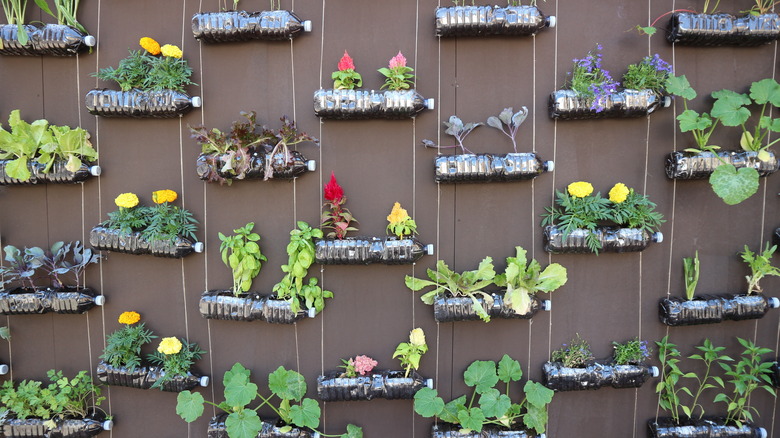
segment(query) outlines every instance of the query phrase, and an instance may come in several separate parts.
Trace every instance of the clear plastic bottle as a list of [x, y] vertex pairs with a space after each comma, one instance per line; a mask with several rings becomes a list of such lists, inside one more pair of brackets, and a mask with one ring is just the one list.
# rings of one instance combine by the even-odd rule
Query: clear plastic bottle
[[666, 159], [665, 166], [666, 175], [670, 179], [699, 179], [708, 178], [719, 165], [723, 164], [721, 160], [733, 165], [738, 169], [748, 167], [756, 169], [761, 177], [767, 176], [777, 171], [780, 165], [774, 153], [769, 151], [770, 159], [766, 161], [758, 160], [758, 152], [750, 151], [719, 150], [717, 154], [707, 151], [700, 152], [676, 151], [669, 154]]
[[433, 99], [424, 99], [415, 89], [405, 90], [396, 90], [380, 91], [359, 89], [355, 90], [327, 89], [321, 89], [314, 92], [314, 111], [317, 116], [324, 119], [336, 119], [345, 120], [382, 118], [387, 119], [396, 119], [411, 118], [425, 109], [434, 109]]
[[90, 244], [96, 249], [137, 255], [148, 254], [159, 257], [180, 258], [194, 252], [199, 253], [203, 251], [203, 242], [193, 242], [186, 238], [178, 236], [173, 240], [157, 240], [150, 242], [141, 237], [141, 232], [135, 232], [128, 234], [122, 233], [118, 230], [98, 226], [93, 228], [90, 232]]
[[[663, 242], [663, 233], [657, 232], [652, 234], [640, 229], [603, 226], [597, 228], [595, 232], [602, 247], [598, 252], [630, 252], [643, 251], [653, 242]], [[592, 253], [587, 244], [586, 238], [591, 231], [584, 229], [577, 229], [573, 231], [564, 240], [562, 231], [555, 226], [546, 226], [543, 231], [545, 251], [556, 254], [561, 253]]]
[[535, 6], [509, 6], [505, 7], [491, 6], [454, 6], [452, 7], [440, 7], [436, 9], [435, 15], [436, 35], [443, 37], [468, 36], [511, 35], [534, 35], [544, 28], [555, 26], [555, 16], [546, 17]]
[[510, 153], [504, 155], [482, 154], [440, 155], [435, 159], [435, 180], [440, 183], [473, 182], [512, 181], [529, 180], [554, 169], [554, 163], [550, 161], [542, 161], [536, 153]]
[[551, 118], [562, 120], [594, 119], [607, 118], [641, 117], [652, 113], [659, 108], [670, 106], [672, 101], [671, 96], [661, 96], [648, 89], [635, 90], [627, 89], [610, 94], [602, 98], [601, 103], [603, 110], [590, 109], [595, 99], [582, 97], [575, 90], [563, 89], [554, 91], [549, 98], [549, 113]]
[[720, 46], [724, 45], [751, 46], [766, 44], [776, 40], [780, 37], [780, 17], [773, 13], [758, 15], [747, 14], [738, 18], [729, 14], [701, 14], [685, 12], [676, 12], [671, 16], [670, 27], [671, 31], [667, 35], [668, 41], [676, 44], [698, 46]]
[[311, 21], [307, 20], [303, 21], [292, 12], [283, 10], [254, 12], [236, 11], [197, 13], [192, 17], [192, 30], [196, 39], [208, 43], [216, 43], [246, 41], [251, 40], [286, 40], [295, 38], [303, 32], [311, 32], [312, 26]]
[[433, 253], [433, 245], [425, 245], [415, 238], [398, 239], [394, 237], [379, 238], [375, 237], [349, 237], [342, 239], [320, 239], [315, 242], [315, 262], [322, 264], [368, 264], [372, 263], [397, 264], [410, 264], [416, 262], [424, 255]]
[[18, 25], [0, 25], [0, 41], [3, 45], [0, 49], [0, 55], [15, 55], [38, 56], [42, 55], [53, 56], [73, 56], [96, 44], [95, 38], [67, 25], [38, 23], [23, 26], [29, 36], [27, 45], [21, 45], [18, 40]]
[[718, 323], [728, 320], [735, 320], [760, 319], [772, 308], [780, 307], [780, 300], [774, 297], [769, 298], [759, 294], [748, 295], [742, 294], [731, 294], [729, 295], [707, 295], [695, 296], [693, 300], [688, 300], [678, 297], [670, 297], [662, 299], [659, 303], [659, 318], [665, 325], [674, 326], [693, 325]]
[[62, 160], [56, 160], [47, 173], [43, 173], [44, 165], [34, 162], [28, 162], [28, 166], [31, 176], [27, 181], [22, 181], [15, 178], [8, 177], [6, 173], [5, 168], [10, 160], [0, 160], [0, 185], [25, 185], [51, 183], [78, 183], [86, 181], [90, 176], [99, 176], [102, 169], [98, 166], [93, 166], [83, 162], [81, 166], [76, 172], [71, 172], [65, 168], [67, 162]]
[[174, 90], [144, 91], [137, 89], [126, 91], [103, 89], [93, 89], [85, 96], [85, 104], [90, 114], [106, 117], [125, 117], [144, 118], [148, 117], [161, 118], [171, 118], [185, 114], [195, 107], [200, 107], [201, 103], [200, 96], [191, 97], [185, 93], [179, 92]]
[[[313, 160], [307, 160], [299, 151], [290, 151], [290, 162], [286, 162], [282, 154], [276, 154], [274, 166], [273, 178], [284, 179], [292, 179], [308, 171], [312, 171], [316, 170], [316, 162]], [[197, 159], [196, 168], [198, 175], [201, 180], [209, 180], [209, 175], [216, 169], [216, 173], [223, 178], [236, 178], [233, 174], [221, 171], [230, 156], [219, 156], [216, 160], [216, 164], [212, 165], [209, 161], [213, 161], [212, 155], [208, 154], [200, 154]], [[250, 154], [250, 168], [243, 179], [263, 179], [265, 175], [265, 169], [267, 161], [272, 159], [270, 152], [264, 152], [260, 149], [254, 148]]]

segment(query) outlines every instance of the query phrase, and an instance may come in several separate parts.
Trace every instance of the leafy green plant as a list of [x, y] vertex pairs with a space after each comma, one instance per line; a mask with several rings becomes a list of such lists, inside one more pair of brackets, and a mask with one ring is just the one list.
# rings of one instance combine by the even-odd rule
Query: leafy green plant
[[763, 389], [776, 398], [776, 393], [772, 386], [772, 382], [770, 377], [772, 362], [763, 361], [761, 356], [772, 353], [772, 349], [759, 347], [749, 340], [737, 338], [738, 342], [745, 348], [737, 362], [733, 364], [724, 363], [720, 364], [733, 387], [731, 394], [719, 393], [713, 401], [725, 403], [727, 407], [727, 422], [734, 423], [741, 427], [744, 422], [753, 422], [753, 414], [758, 415], [758, 411], [750, 405], [751, 394], [757, 389]]
[[627, 71], [624, 75], [622, 80], [624, 88], [631, 89], [649, 89], [653, 91], [657, 94], [661, 94], [664, 90], [667, 78], [672, 74], [672, 66], [660, 58], [658, 54], [646, 57], [639, 63], [629, 65]]
[[425, 334], [421, 328], [415, 328], [410, 333], [408, 343], [400, 343], [393, 354], [392, 358], [398, 358], [405, 369], [405, 376], [408, 376], [411, 370], [417, 370], [419, 367], [419, 363], [422, 357], [428, 350], [425, 338]]
[[271, 131], [276, 143], [270, 151], [271, 160], [267, 160], [264, 175], [265, 180], [272, 178], [276, 169], [280, 170], [293, 162], [293, 158], [289, 151], [290, 146], [306, 141], [309, 141], [318, 144], [318, 140], [315, 138], [297, 130], [295, 122], [291, 120], [285, 115], [279, 119], [282, 121], [282, 127], [277, 131]]
[[5, 167], [5, 173], [10, 177], [25, 181], [30, 179], [31, 173], [27, 163], [34, 162], [44, 165], [43, 172], [48, 173], [55, 162], [59, 160], [66, 161], [66, 169], [72, 172], [77, 171], [81, 166], [83, 161], [91, 162], [97, 159], [97, 153], [92, 146], [89, 140], [89, 133], [81, 128], [72, 128], [65, 126], [48, 125], [48, 121], [41, 119], [29, 123], [21, 119], [19, 110], [14, 110], [10, 113], [8, 121], [10, 132], [0, 128], [0, 159], [10, 160]]
[[100, 358], [114, 368], [119, 368], [126, 367], [131, 372], [137, 367], [141, 366], [141, 350], [142, 346], [148, 343], [153, 339], [157, 337], [152, 331], [146, 328], [144, 322], [139, 324], [140, 316], [137, 312], [128, 311], [121, 314], [118, 320], [124, 327], [115, 331], [106, 337], [106, 345]]
[[481, 290], [494, 283], [496, 275], [491, 257], [487, 256], [481, 261], [477, 269], [458, 273], [451, 270], [443, 260], [437, 261], [436, 270], [428, 268], [427, 273], [431, 281], [417, 278], [407, 275], [405, 279], [405, 285], [414, 292], [419, 291], [427, 287], [433, 287], [434, 289], [421, 295], [421, 299], [425, 304], [432, 305], [437, 296], [448, 294], [454, 297], [461, 296], [471, 298], [474, 310], [483, 321], [490, 322], [490, 317], [478, 299], [480, 296], [489, 308], [494, 301], [491, 295]]
[[290, 242], [287, 247], [288, 263], [281, 266], [282, 271], [286, 273], [282, 280], [273, 287], [273, 291], [278, 299], [286, 300], [290, 303], [292, 312], [299, 312], [302, 304], [307, 308], [314, 308], [318, 314], [324, 309], [326, 298], [332, 298], [334, 293], [321, 289], [316, 278], [310, 278], [308, 284], [303, 281], [308, 274], [308, 270], [315, 259], [315, 253], [314, 238], [322, 238], [323, 234], [321, 230], [311, 228], [306, 222], [297, 221], [298, 228], [291, 231]]
[[[505, 354], [498, 363], [491, 361], [474, 361], [463, 374], [465, 385], [474, 388], [471, 398], [467, 401], [466, 395], [461, 396], [445, 404], [435, 389], [423, 388], [414, 395], [414, 410], [420, 415], [427, 418], [435, 416], [442, 421], [460, 425], [464, 430], [479, 432], [487, 425], [494, 425], [506, 428], [512, 428], [520, 425], [539, 434], [544, 433], [547, 420], [546, 406], [552, 401], [554, 392], [539, 383], [528, 380], [523, 387], [524, 398], [517, 404], [510, 399], [510, 384], [521, 380], [523, 374], [519, 362]], [[499, 381], [505, 383], [505, 390], [502, 394], [497, 387]]]
[[763, 292], [759, 284], [762, 278], [769, 275], [774, 276], [780, 276], [780, 269], [771, 265], [771, 260], [777, 248], [776, 244], [770, 247], [768, 241], [760, 254], [754, 253], [745, 244], [744, 251], [739, 254], [744, 262], [747, 263], [752, 273], [745, 277], [748, 283], [748, 294], [757, 293]]
[[87, 34], [87, 30], [78, 22], [76, 18], [80, 0], [54, 0], [56, 14], [51, 10], [45, 0], [34, 0], [37, 6], [46, 13], [57, 19], [58, 24], [63, 24], [74, 27]]
[[253, 280], [259, 273], [263, 262], [268, 260], [261, 252], [258, 243], [260, 236], [252, 231], [254, 227], [254, 222], [251, 222], [242, 227], [232, 230], [236, 235], [226, 236], [220, 232], [218, 235], [221, 242], [220, 249], [223, 263], [232, 270], [233, 282], [232, 290], [234, 295], [238, 296], [242, 293], [247, 292], [251, 286]]
[[644, 363], [651, 358], [652, 351], [647, 345], [647, 341], [641, 341], [637, 338], [622, 343], [613, 342], [613, 362], [617, 365], [639, 365]]
[[[250, 381], [250, 371], [237, 362], [229, 371], [225, 372], [223, 380], [225, 401], [217, 404], [205, 400], [201, 394], [183, 390], [178, 396], [176, 411], [186, 422], [191, 423], [203, 414], [205, 404], [209, 404], [221, 409], [229, 414], [225, 423], [228, 435], [232, 438], [255, 438], [262, 427], [262, 422], [257, 413], [261, 407], [268, 406], [278, 415], [284, 424], [283, 431], [289, 431], [294, 426], [316, 430], [319, 426], [321, 412], [318, 401], [305, 397], [307, 386], [305, 380], [300, 373], [280, 367], [268, 375], [268, 388], [272, 394], [266, 397], [259, 393], [258, 386]], [[362, 438], [362, 428], [349, 424], [347, 428], [347, 432], [341, 435], [320, 434], [326, 437], [340, 436], [344, 438]], [[254, 408], [247, 407], [255, 400], [259, 400], [260, 404]], [[272, 403], [275, 398], [279, 400], [276, 404]]]
[[578, 368], [585, 367], [588, 363], [594, 359], [589, 343], [581, 338], [578, 333], [576, 337], [571, 340], [569, 344], [562, 344], [561, 348], [554, 350], [551, 354], [551, 361], [556, 362], [560, 362], [564, 367], [573, 368]]
[[81, 275], [87, 265], [98, 262], [101, 256], [97, 253], [83, 247], [79, 241], [67, 243], [60, 241], [53, 244], [50, 250], [45, 250], [39, 247], [26, 248], [22, 250], [11, 245], [7, 245], [4, 249], [9, 266], [0, 266], [0, 275], [6, 277], [4, 282], [20, 281], [24, 286], [25, 282], [30, 288], [34, 288], [34, 276], [40, 268], [49, 278], [53, 288], [61, 289], [65, 285], [60, 277], [71, 273], [75, 278], [76, 286], [78, 290]]
[[463, 153], [471, 153], [471, 151], [464, 146], [463, 142], [468, 135], [476, 128], [484, 124], [480, 122], [464, 124], [460, 118], [454, 115], [449, 118], [448, 122], [442, 122], [446, 127], [445, 133], [454, 137], [458, 144], [456, 145], [436, 145], [432, 140], [423, 139], [422, 142], [425, 147], [451, 148], [460, 147]]
[[[680, 401], [680, 393], [686, 393], [692, 395], [689, 389], [685, 388], [679, 388], [677, 384], [684, 374], [678, 365], [681, 360], [681, 354], [676, 345], [668, 341], [668, 336], [666, 336], [660, 341], [655, 341], [658, 348], [658, 357], [661, 363], [662, 374], [660, 382], [656, 385], [655, 392], [659, 394], [659, 405], [661, 409], [670, 413], [676, 424], [679, 423], [682, 409]], [[686, 409], [690, 414], [690, 408]]]
[[139, 198], [133, 193], [124, 193], [117, 196], [114, 201], [120, 209], [108, 213], [109, 219], [101, 224], [105, 228], [118, 230], [123, 234], [130, 234], [135, 231], [141, 232], [141, 237], [149, 241], [160, 240], [175, 241], [178, 236], [194, 239], [198, 221], [193, 218], [191, 211], [169, 204], [178, 198], [178, 194], [172, 190], [165, 189], [152, 192], [152, 199], [156, 206], [139, 206]]
[[153, 364], [159, 366], [163, 371], [159, 377], [151, 387], [162, 390], [166, 382], [170, 381], [176, 376], [186, 375], [194, 364], [206, 351], [200, 349], [197, 343], [190, 343], [185, 340], [181, 341], [175, 337], [170, 337], [162, 339], [156, 351], [148, 356], [148, 360]]
[[517, 245], [515, 257], [507, 257], [507, 267], [505, 272], [495, 276], [494, 282], [497, 286], [507, 288], [503, 299], [517, 314], [524, 314], [530, 310], [533, 298], [537, 292], [549, 293], [564, 285], [567, 281], [567, 269], [558, 263], [552, 263], [542, 270], [540, 264], [533, 258], [529, 263], [526, 256], [527, 251]]
[[15, 281], [21, 282], [23, 287], [26, 285], [30, 288], [35, 288], [34, 280], [34, 276], [37, 269], [43, 266], [44, 251], [38, 247], [19, 249], [11, 245], [4, 246], [5, 258], [9, 265], [0, 266], [0, 275], [3, 279], [3, 283], [7, 283]]
[[[523, 106], [520, 111], [515, 113], [512, 107], [506, 108], [501, 111], [498, 116], [490, 116], [487, 120], [487, 125], [488, 125], [499, 130], [512, 140], [514, 152], [517, 153], [517, 145], [515, 137], [520, 126], [525, 120], [528, 114], [528, 110], [527, 107]], [[504, 127], [506, 124], [506, 130]]]
[[698, 283], [700, 270], [700, 265], [698, 255], [698, 250], [693, 258], [683, 258], [685, 287], [687, 300], [693, 300], [694, 294]]

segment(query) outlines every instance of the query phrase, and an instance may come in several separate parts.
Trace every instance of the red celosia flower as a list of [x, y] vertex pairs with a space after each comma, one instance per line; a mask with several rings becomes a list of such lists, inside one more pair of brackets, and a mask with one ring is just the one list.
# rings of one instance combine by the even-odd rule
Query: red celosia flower
[[344, 195], [343, 188], [338, 184], [335, 175], [333, 171], [329, 182], [324, 186], [324, 198], [330, 202], [337, 203], [341, 201]]
[[344, 54], [340, 61], [339, 60], [338, 67], [339, 71], [352, 70], [356, 69], [355, 68], [353, 60], [348, 54], [346, 50], [345, 50]]
[[406, 67], [406, 58], [402, 55], [403, 54], [399, 51], [397, 55], [389, 60], [389, 68], [391, 69], [399, 67]]

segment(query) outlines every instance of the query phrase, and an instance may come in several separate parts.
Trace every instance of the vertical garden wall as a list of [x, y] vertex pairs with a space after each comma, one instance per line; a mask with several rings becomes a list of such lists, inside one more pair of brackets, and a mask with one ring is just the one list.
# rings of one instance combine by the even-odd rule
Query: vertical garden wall
[[[71, 57], [0, 56], [0, 120], [18, 108], [23, 118], [88, 129], [103, 173], [83, 183], [0, 187], [0, 244], [47, 247], [59, 240], [89, 241], [90, 230], [108, 217], [117, 195], [133, 191], [149, 206], [153, 190], [172, 189], [199, 222], [197, 236], [206, 250], [178, 260], [111, 252], [86, 271], [86, 284], [106, 296], [106, 304], [83, 314], [12, 315], [3, 320], [11, 328], [11, 342], [0, 344], [0, 359], [10, 365], [9, 380], [44, 379], [48, 369], [95, 371], [107, 335], [120, 327], [117, 318], [123, 311], [136, 310], [156, 335], [185, 337], [208, 351], [195, 370], [212, 377], [212, 384], [199, 390], [207, 400], [222, 401], [222, 374], [238, 361], [253, 371], [254, 380], [264, 386], [267, 374], [281, 365], [302, 372], [309, 385], [309, 396], [316, 397], [316, 377], [341, 365], [341, 359], [366, 354], [379, 361], [378, 369], [400, 369], [392, 351], [416, 326], [424, 329], [430, 350], [422, 359], [419, 373], [431, 378], [445, 401], [467, 392], [461, 374], [473, 360], [499, 360], [505, 353], [520, 361], [526, 377], [539, 381], [550, 352], [578, 334], [589, 341], [597, 358], [609, 358], [612, 341], [671, 339], [687, 356], [706, 338], [738, 355], [738, 336], [777, 351], [780, 340], [780, 311], [772, 310], [762, 319], [686, 327], [667, 327], [658, 318], [658, 300], [684, 294], [682, 259], [698, 251], [702, 268], [698, 294], [743, 293], [748, 270], [737, 254], [746, 244], [755, 251], [780, 226], [777, 176], [761, 179], [757, 193], [737, 206], [724, 205], [705, 181], [673, 181], [663, 172], [666, 154], [693, 146], [690, 135], [679, 131], [675, 117], [685, 110], [681, 99], [645, 118], [557, 121], [548, 116], [548, 94], [564, 86], [573, 61], [602, 44], [603, 64], [618, 78], [627, 66], [657, 52], [700, 93], [689, 107], [708, 112], [713, 91], [724, 89], [747, 92], [752, 82], [777, 76], [777, 43], [748, 47], [693, 47], [668, 44], [663, 34], [668, 18], [659, 20], [659, 32], [652, 38], [632, 30], [676, 8], [695, 6], [672, 1], [545, 1], [537, 7], [558, 22], [533, 36], [436, 37], [433, 11], [451, 2], [431, 0], [360, 1], [330, 0], [283, 0], [281, 6], [312, 22], [312, 29], [291, 40], [206, 44], [192, 37], [192, 15], [223, 8], [217, 0], [118, 1], [82, 0], [78, 19], [97, 39], [96, 48]], [[420, 242], [433, 244], [436, 252], [412, 265], [313, 265], [310, 273], [335, 296], [318, 316], [291, 325], [204, 319], [198, 309], [202, 291], [231, 287], [231, 271], [222, 264], [218, 236], [253, 221], [267, 259], [251, 290], [267, 295], [282, 277], [289, 234], [299, 220], [317, 226], [330, 173], [336, 174], [361, 231], [352, 235], [383, 236], [392, 205], [399, 201], [416, 221]], [[501, 271], [518, 245], [543, 264], [559, 263], [568, 269], [568, 283], [550, 296], [552, 311], [537, 313], [533, 319], [436, 323], [432, 310], [404, 285], [405, 275], [420, 277], [440, 259], [457, 271], [473, 269], [488, 255]], [[555, 192], [575, 181], [588, 181], [604, 195], [618, 181], [649, 197], [665, 217], [663, 242], [651, 244], [644, 252], [552, 255], [543, 250], [541, 215], [553, 202]], [[97, 70], [118, 64], [143, 36], [179, 46], [195, 73], [188, 94], [202, 97], [202, 107], [170, 119], [110, 118], [90, 115], [83, 101], [90, 89], [115, 86], [92, 76]], [[294, 180], [238, 181], [228, 186], [200, 181], [195, 167], [200, 147], [190, 136], [189, 125], [227, 130], [243, 111], [256, 111], [258, 122], [278, 129], [285, 114], [320, 142], [295, 147], [317, 167]], [[442, 124], [455, 114], [465, 122], [483, 122], [506, 107], [530, 110], [517, 136], [519, 152], [532, 152], [555, 163], [554, 171], [523, 182], [437, 184], [433, 177], [437, 149], [423, 148], [422, 139], [453, 145]], [[411, 118], [396, 120], [323, 120], [314, 115], [312, 97], [319, 88], [332, 88], [331, 74], [347, 49], [367, 89], [379, 90], [385, 79], [376, 71], [401, 50], [416, 75], [416, 91], [436, 104]], [[658, 415], [657, 377], [641, 388], [557, 393], [549, 409], [548, 437], [646, 437], [646, 422]], [[205, 436], [212, 409], [190, 425], [176, 415], [176, 393], [109, 387], [103, 407], [116, 421], [110, 436]], [[321, 430], [341, 434], [348, 422], [362, 426], [366, 437], [426, 437], [434, 421], [415, 415], [410, 399], [324, 403]], [[466, 144], [476, 153], [507, 154], [512, 144], [496, 130], [484, 125], [470, 135]], [[776, 400], [765, 393], [756, 393], [751, 401], [760, 415], [753, 419], [773, 437], [780, 436]], [[738, 150], [739, 129], [716, 130], [710, 143]], [[750, 8], [750, 1], [722, 0], [718, 10], [735, 13]], [[269, 9], [268, 1], [241, 0], [238, 8], [253, 11]], [[762, 282], [765, 296], [775, 297], [780, 280], [770, 277]], [[52, 21], [35, 7], [29, 7], [27, 21]], [[706, 402], [704, 410], [715, 415], [723, 408]]]

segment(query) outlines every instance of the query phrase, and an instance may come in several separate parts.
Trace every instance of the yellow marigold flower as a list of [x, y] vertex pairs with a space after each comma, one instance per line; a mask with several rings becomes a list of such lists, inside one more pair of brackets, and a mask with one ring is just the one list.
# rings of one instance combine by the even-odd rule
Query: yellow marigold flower
[[160, 344], [157, 349], [158, 352], [168, 355], [175, 354], [180, 352], [182, 348], [182, 344], [177, 337], [166, 337], [161, 340]]
[[166, 44], [161, 47], [161, 52], [163, 56], [175, 58], [179, 59], [182, 58], [183, 54], [182, 50], [178, 48], [178, 47], [174, 45]]
[[118, 322], [122, 324], [131, 325], [136, 323], [140, 321], [140, 314], [136, 312], [132, 311], [126, 311], [121, 314], [118, 319]]
[[131, 208], [137, 206], [139, 202], [137, 195], [130, 193], [123, 193], [115, 198], [115, 204], [119, 207], [127, 208]]
[[160, 204], [167, 202], [172, 202], [176, 200], [178, 195], [174, 190], [161, 190], [153, 192], [152, 195], [153, 202]]
[[567, 188], [569, 194], [574, 197], [581, 198], [585, 197], [589, 195], [593, 192], [593, 186], [587, 182], [582, 181], [569, 184]]
[[401, 207], [399, 202], [395, 202], [391, 212], [387, 217], [387, 220], [392, 224], [397, 224], [402, 222], [410, 218], [406, 210]]
[[613, 187], [609, 192], [609, 199], [614, 203], [621, 203], [625, 201], [627, 197], [630, 192], [629, 188], [623, 183], [616, 183]]
[[425, 335], [421, 328], [414, 328], [410, 333], [409, 340], [411, 345], [420, 346], [426, 345]]
[[158, 42], [152, 38], [146, 37], [142, 37], [139, 42], [140, 46], [148, 52], [153, 55], [159, 55], [161, 52], [161, 48]]

